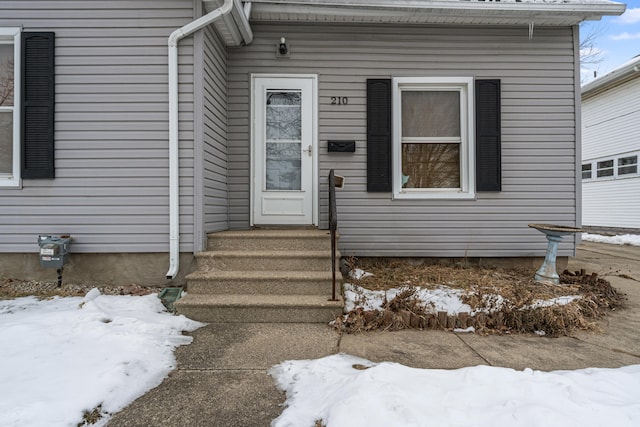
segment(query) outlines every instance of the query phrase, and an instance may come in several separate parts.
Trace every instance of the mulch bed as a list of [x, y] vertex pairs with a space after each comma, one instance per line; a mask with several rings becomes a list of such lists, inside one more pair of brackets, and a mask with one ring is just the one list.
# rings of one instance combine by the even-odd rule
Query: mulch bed
[[[393, 260], [366, 260], [362, 264], [353, 259], [348, 261], [351, 268], [360, 268], [374, 275], [358, 279], [348, 279], [349, 283], [371, 290], [387, 290], [393, 288], [402, 288], [396, 297], [385, 302], [380, 310], [365, 310], [359, 307], [336, 319], [334, 327], [348, 333], [377, 330], [424, 329], [449, 329], [473, 327], [476, 333], [533, 333], [549, 336], [567, 335], [573, 329], [597, 330], [596, 321], [608, 312], [622, 306], [625, 297], [597, 274], [588, 274], [584, 271], [570, 272], [565, 270], [560, 277], [561, 286], [537, 284], [533, 278], [535, 272], [528, 270], [510, 270], [472, 266], [450, 265], [415, 265], [405, 261]], [[450, 315], [445, 312], [436, 312], [416, 297], [416, 287], [436, 289], [442, 285], [465, 291], [462, 302], [470, 305], [475, 315], [468, 313]], [[536, 306], [535, 302], [569, 295], [582, 296], [564, 305]]]
[[35, 296], [42, 299], [57, 296], [85, 296], [92, 288], [98, 288], [103, 295], [145, 295], [159, 291], [159, 288], [146, 287], [133, 284], [110, 287], [85, 285], [81, 284], [68, 284], [64, 283], [59, 287], [56, 282], [44, 282], [32, 280], [24, 280], [8, 278], [0, 278], [0, 300], [29, 296]]

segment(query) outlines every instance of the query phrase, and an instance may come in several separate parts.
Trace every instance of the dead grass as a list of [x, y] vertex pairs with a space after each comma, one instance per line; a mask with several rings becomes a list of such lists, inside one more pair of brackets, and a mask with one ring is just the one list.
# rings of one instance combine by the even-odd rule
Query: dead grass
[[[597, 319], [621, 305], [624, 297], [596, 274], [588, 275], [583, 272], [563, 272], [560, 286], [537, 284], [533, 278], [535, 270], [510, 270], [473, 266], [447, 265], [415, 265], [403, 260], [378, 260], [359, 263], [352, 259], [349, 264], [351, 268], [357, 267], [374, 274], [358, 280], [351, 278], [350, 283], [372, 290], [385, 290], [401, 287], [401, 292], [393, 299], [385, 302], [381, 310], [365, 310], [358, 308], [335, 321], [336, 327], [348, 333], [375, 330], [396, 330], [409, 328], [426, 329], [446, 329], [474, 327], [478, 333], [503, 333], [507, 332], [540, 333], [550, 336], [564, 335], [575, 329], [595, 329]], [[465, 312], [452, 317], [445, 312], [434, 313], [431, 307], [425, 306], [416, 296], [416, 287], [435, 289], [442, 285], [465, 291], [463, 302], [470, 305], [476, 316]], [[571, 295], [578, 295], [582, 297], [564, 305], [536, 306], [534, 302]]]
[[85, 410], [83, 414], [83, 421], [77, 424], [77, 427], [83, 427], [95, 424], [103, 417], [102, 404], [97, 406], [97, 407], [90, 411]]

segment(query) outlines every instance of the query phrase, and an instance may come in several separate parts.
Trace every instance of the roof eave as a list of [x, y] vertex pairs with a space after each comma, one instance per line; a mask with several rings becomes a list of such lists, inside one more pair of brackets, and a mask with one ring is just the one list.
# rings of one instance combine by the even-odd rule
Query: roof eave
[[582, 86], [581, 90], [582, 98], [584, 99], [589, 98], [610, 88], [619, 85], [636, 78], [640, 78], [640, 55], [610, 72]]
[[[344, 22], [345, 18], [355, 22], [372, 21], [375, 16], [377, 23], [397, 22], [400, 16], [411, 17], [409, 22], [418, 23], [520, 24], [534, 22], [538, 25], [574, 25], [587, 20], [599, 20], [603, 16], [613, 16], [623, 14], [627, 5], [620, 3], [603, 2], [593, 3], [550, 3], [457, 1], [385, 0], [253, 0], [253, 20], [305, 21], [321, 21], [328, 22], [333, 20]], [[205, 5], [213, 0], [204, 0]]]

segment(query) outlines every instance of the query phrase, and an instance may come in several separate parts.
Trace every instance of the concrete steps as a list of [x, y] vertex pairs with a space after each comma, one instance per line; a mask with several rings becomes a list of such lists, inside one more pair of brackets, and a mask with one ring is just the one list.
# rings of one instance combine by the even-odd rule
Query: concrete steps
[[291, 229], [287, 230], [279, 229], [254, 229], [256, 230], [228, 231], [210, 234], [208, 239], [207, 250], [248, 251], [262, 250], [277, 251], [283, 250], [288, 251], [305, 250], [330, 250], [331, 247], [329, 231], [325, 230], [309, 229]]
[[196, 255], [196, 270], [187, 276], [187, 296], [179, 300], [175, 305], [178, 312], [196, 320], [207, 322], [267, 322], [326, 323], [342, 312], [342, 301], [330, 301], [332, 284], [331, 267], [330, 234], [326, 231], [311, 229], [259, 229], [244, 231], [231, 231], [209, 234], [207, 250]]
[[214, 271], [197, 271], [189, 275], [188, 292], [202, 294], [255, 294], [257, 289], [262, 293], [272, 295], [318, 295], [327, 296], [331, 295], [332, 276], [330, 271]]
[[273, 250], [275, 251], [263, 250], [230, 251], [220, 250], [203, 252], [196, 254], [196, 264], [197, 270], [220, 270], [243, 271], [249, 270], [272, 271], [325, 271], [330, 268], [330, 251], [313, 251], [300, 249], [296, 251]]
[[209, 323], [327, 323], [333, 319], [342, 312], [342, 301], [332, 302], [326, 296], [314, 295], [249, 295], [201, 295], [189, 294], [176, 303], [179, 309], [179, 313], [184, 314], [189, 318]]

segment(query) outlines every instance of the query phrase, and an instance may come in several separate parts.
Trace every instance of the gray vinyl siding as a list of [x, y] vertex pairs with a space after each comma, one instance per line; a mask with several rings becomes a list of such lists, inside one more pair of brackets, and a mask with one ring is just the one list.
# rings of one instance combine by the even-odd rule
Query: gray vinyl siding
[[[71, 233], [74, 238], [72, 250], [76, 252], [168, 252], [168, 116], [167, 39], [172, 31], [193, 19], [193, 0], [182, 0], [32, 1], [0, 1], [0, 26], [22, 26], [24, 31], [54, 31], [56, 36], [55, 180], [24, 180], [22, 189], [0, 189], [0, 252], [35, 252], [37, 234]], [[181, 42], [179, 51], [180, 89], [180, 155], [181, 251], [191, 251], [193, 246], [193, 40], [189, 37]]]
[[227, 53], [226, 48], [211, 26], [204, 31], [204, 90], [202, 96], [204, 96], [204, 150], [203, 154], [204, 164], [204, 213], [205, 232], [213, 232], [227, 230], [228, 226], [227, 147], [226, 125], [227, 121]]
[[[550, 223], [576, 225], [576, 184], [575, 81], [573, 29], [536, 27], [531, 41], [526, 27], [443, 27], [328, 25], [254, 24], [254, 42], [249, 46], [229, 52], [229, 115], [228, 138], [230, 228], [235, 229], [249, 228], [250, 102], [250, 73], [310, 73], [318, 75], [319, 95], [319, 125], [320, 227], [327, 227], [327, 177], [330, 167], [346, 177], [346, 188], [337, 192], [341, 250], [343, 255], [372, 256], [432, 256], [436, 257], [537, 256], [544, 254], [546, 240], [540, 233], [527, 227], [527, 223]], [[392, 200], [392, 193], [367, 193], [366, 188], [366, 79], [396, 76], [500, 78], [502, 83], [502, 191], [497, 193], [478, 193], [476, 200]], [[329, 139], [356, 140], [357, 148], [354, 154], [326, 153]], [[275, 56], [275, 43], [283, 36], [291, 43], [291, 57], [279, 59]], [[347, 106], [330, 105], [330, 96], [349, 96]], [[561, 244], [560, 255], [572, 255], [573, 243]]]

